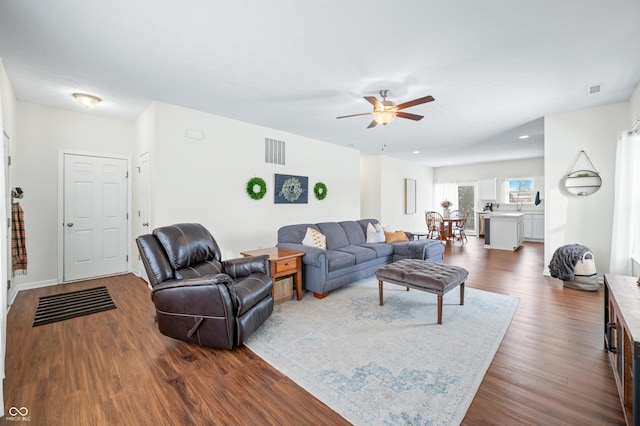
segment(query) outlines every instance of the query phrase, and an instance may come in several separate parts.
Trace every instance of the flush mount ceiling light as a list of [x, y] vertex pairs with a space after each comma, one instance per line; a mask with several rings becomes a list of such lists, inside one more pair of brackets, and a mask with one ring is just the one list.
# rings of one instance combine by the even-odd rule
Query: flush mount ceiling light
[[78, 103], [86, 108], [90, 108], [98, 104], [102, 101], [99, 97], [93, 95], [82, 93], [73, 93], [73, 97], [75, 98]]
[[518, 137], [520, 138], [518, 139], [526, 139], [530, 137], [527, 135], [522, 135]]
[[378, 113], [374, 116], [374, 120], [379, 124], [384, 125], [386, 125], [394, 121], [396, 117], [396, 113], [395, 111], [387, 110], [383, 110], [383, 111]]

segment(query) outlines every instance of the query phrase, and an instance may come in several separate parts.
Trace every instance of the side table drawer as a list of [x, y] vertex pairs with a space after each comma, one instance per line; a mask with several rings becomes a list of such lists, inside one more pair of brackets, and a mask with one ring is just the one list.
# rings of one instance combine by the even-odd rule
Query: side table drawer
[[289, 259], [281, 260], [274, 262], [275, 273], [278, 273], [290, 271], [296, 271], [297, 267], [296, 259], [295, 258], [293, 259]]

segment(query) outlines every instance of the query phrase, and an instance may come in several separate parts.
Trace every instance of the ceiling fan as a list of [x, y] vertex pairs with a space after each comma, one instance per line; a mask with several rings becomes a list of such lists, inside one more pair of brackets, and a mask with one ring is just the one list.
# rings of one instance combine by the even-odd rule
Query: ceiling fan
[[365, 96], [364, 98], [373, 105], [374, 108], [372, 112], [340, 116], [336, 119], [359, 116], [369, 115], [373, 114], [374, 118], [367, 128], [372, 128], [379, 124], [386, 125], [392, 122], [397, 117], [418, 121], [422, 119], [422, 115], [413, 114], [401, 111], [409, 107], [433, 101], [435, 100], [432, 96], [428, 96], [416, 99], [396, 105], [394, 102], [386, 100], [390, 90], [380, 90], [380, 95], [383, 101], [379, 101], [375, 96]]

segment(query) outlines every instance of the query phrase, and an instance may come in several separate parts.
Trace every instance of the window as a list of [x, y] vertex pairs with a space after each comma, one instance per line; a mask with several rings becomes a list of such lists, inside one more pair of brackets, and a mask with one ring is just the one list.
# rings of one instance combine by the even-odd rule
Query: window
[[534, 203], [534, 181], [530, 178], [524, 179], [508, 179], [508, 202], [515, 204], [517, 203], [530, 204]]

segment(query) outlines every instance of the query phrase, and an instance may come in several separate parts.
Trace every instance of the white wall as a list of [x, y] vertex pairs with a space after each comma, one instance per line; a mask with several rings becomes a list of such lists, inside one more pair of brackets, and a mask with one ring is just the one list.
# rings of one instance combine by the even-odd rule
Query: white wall
[[[506, 179], [529, 178], [535, 178], [536, 184], [542, 185], [544, 174], [544, 157], [530, 159], [514, 160], [481, 163], [459, 166], [438, 167], [434, 171], [434, 183], [440, 183], [473, 182], [481, 179], [498, 178], [497, 182], [498, 188], [502, 190], [503, 197], [506, 197]], [[526, 205], [522, 208], [527, 211], [538, 211], [542, 212], [544, 208], [544, 201], [539, 205]], [[499, 211], [515, 211], [518, 206], [499, 202]], [[478, 204], [477, 209], [480, 210], [484, 204], [482, 200], [478, 200]], [[543, 188], [534, 188], [536, 191], [540, 189], [542, 197], [544, 197]]]
[[[614, 191], [614, 174], [616, 145], [618, 137], [621, 132], [629, 129], [629, 102], [553, 115], [545, 117], [545, 272], [555, 250], [561, 245], [577, 243], [588, 246], [594, 254], [598, 275], [608, 272], [610, 253]], [[566, 193], [563, 186], [564, 179], [581, 150], [585, 151], [602, 179], [602, 188], [591, 196], [580, 197]]]
[[[162, 103], [155, 103], [155, 137], [151, 167], [153, 228], [179, 222], [200, 222], [212, 232], [223, 253], [223, 258], [238, 257], [240, 251], [272, 246], [277, 243], [277, 228], [287, 224], [360, 219], [360, 158], [358, 151], [280, 131]], [[288, 174], [308, 177], [308, 204], [274, 204], [274, 174]], [[264, 143], [265, 137], [286, 141], [286, 165], [265, 164]], [[246, 182], [257, 175], [267, 182], [267, 195], [261, 200], [251, 200], [245, 192]], [[328, 187], [326, 199], [318, 201], [313, 194], [313, 187], [319, 180]], [[201, 141], [186, 137], [187, 129], [201, 131], [204, 137]]]
[[371, 218], [375, 218], [381, 221], [382, 211], [381, 174], [381, 155], [362, 155], [360, 161], [361, 172], [360, 177], [360, 189], [361, 199], [360, 214], [362, 219]]
[[[6, 349], [6, 330], [7, 308], [9, 303], [7, 291], [7, 283], [11, 276], [10, 266], [8, 263], [8, 253], [10, 249], [7, 239], [9, 231], [5, 225], [0, 228], [0, 266], [0, 382], [5, 378], [5, 370], [4, 365]], [[10, 139], [10, 144], [14, 140], [16, 132], [15, 115], [16, 105], [16, 101], [12, 86], [7, 75], [2, 62], [0, 58], [0, 129], [8, 134]], [[0, 223], [7, 223], [7, 207], [5, 198], [8, 194], [0, 198]], [[0, 188], [5, 188], [5, 167], [9, 167], [5, 164], [3, 157], [0, 167]], [[0, 386], [0, 416], [4, 415], [3, 386]]]
[[[432, 210], [433, 188], [433, 169], [414, 163], [396, 159], [381, 155], [364, 156], [361, 163], [364, 171], [362, 175], [361, 188], [362, 199], [361, 208], [361, 214], [363, 218], [377, 218], [385, 226], [408, 231], [424, 231], [426, 227], [424, 215], [425, 210]], [[405, 179], [416, 179], [416, 214], [405, 214]]]
[[131, 156], [134, 148], [134, 128], [132, 122], [111, 119], [89, 114], [51, 108], [24, 102], [17, 102], [17, 124], [19, 137], [13, 147], [12, 186], [21, 186], [24, 192], [24, 197], [21, 201], [25, 216], [25, 224], [29, 264], [27, 276], [17, 276], [15, 280], [18, 286], [25, 285], [33, 286], [57, 283], [58, 269], [58, 231], [61, 223], [58, 219], [58, 150], [70, 150], [79, 152]]
[[502, 161], [481, 163], [459, 166], [439, 167], [434, 169], [434, 182], [439, 183], [462, 182], [475, 181], [482, 179], [497, 177], [502, 178], [522, 178], [544, 176], [544, 157], [530, 159]]

